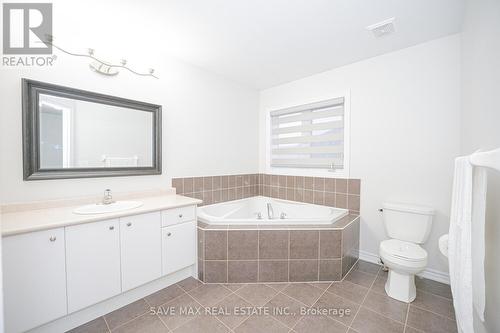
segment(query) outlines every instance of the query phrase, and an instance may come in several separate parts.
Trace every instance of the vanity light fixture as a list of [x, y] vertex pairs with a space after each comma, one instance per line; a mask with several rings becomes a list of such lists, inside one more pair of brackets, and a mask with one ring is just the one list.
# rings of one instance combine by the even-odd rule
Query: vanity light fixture
[[95, 56], [95, 50], [89, 47], [87, 54], [77, 53], [70, 52], [54, 44], [54, 36], [49, 35], [45, 43], [51, 45], [60, 51], [69, 55], [77, 57], [84, 57], [92, 59], [92, 62], [88, 65], [92, 70], [100, 74], [108, 76], [114, 76], [120, 73], [120, 69], [125, 69], [134, 74], [140, 76], [147, 76], [159, 79], [154, 73], [154, 69], [149, 69], [148, 72], [139, 72], [132, 69], [127, 65], [127, 60], [123, 59], [120, 62], [120, 64], [114, 64], [100, 59]]

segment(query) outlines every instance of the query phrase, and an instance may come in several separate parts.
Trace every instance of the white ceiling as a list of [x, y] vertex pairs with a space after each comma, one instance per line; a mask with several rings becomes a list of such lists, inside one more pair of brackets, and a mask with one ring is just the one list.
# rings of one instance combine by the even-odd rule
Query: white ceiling
[[[91, 21], [87, 16], [82, 24], [99, 28], [101, 34], [115, 34], [106, 40], [117, 40], [117, 35], [121, 34], [141, 48], [143, 52], [168, 53], [188, 62], [243, 84], [259, 89], [263, 89], [361, 60], [458, 32], [461, 26], [463, 6], [463, 0], [209, 0], [187, 0], [99, 1], [97, 8], [84, 1], [72, 2], [93, 10]], [[396, 33], [376, 40], [365, 26], [395, 16]], [[103, 14], [109, 10], [113, 12], [113, 23]], [[78, 33], [81, 37], [90, 31], [82, 28]], [[74, 25], [78, 19], [71, 15], [71, 21]], [[60, 6], [69, 4], [61, 1]]]

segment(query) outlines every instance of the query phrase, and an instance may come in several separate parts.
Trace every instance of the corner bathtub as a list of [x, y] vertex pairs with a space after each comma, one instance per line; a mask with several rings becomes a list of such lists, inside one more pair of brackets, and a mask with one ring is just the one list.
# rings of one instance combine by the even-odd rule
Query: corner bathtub
[[[198, 220], [207, 224], [214, 225], [300, 225], [313, 224], [315, 225], [332, 224], [349, 214], [348, 209], [343, 209], [293, 201], [284, 200], [261, 196], [203, 206], [198, 208]], [[269, 220], [268, 216], [267, 205], [269, 202], [274, 212], [274, 218]]]

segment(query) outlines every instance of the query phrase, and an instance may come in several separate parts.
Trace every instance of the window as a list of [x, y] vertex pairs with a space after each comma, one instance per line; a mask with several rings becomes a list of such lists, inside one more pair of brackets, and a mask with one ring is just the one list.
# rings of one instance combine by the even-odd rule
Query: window
[[270, 112], [270, 164], [271, 168], [306, 169], [311, 169], [335, 171], [344, 171], [347, 167], [347, 145], [345, 101], [343, 97], [318, 102]]

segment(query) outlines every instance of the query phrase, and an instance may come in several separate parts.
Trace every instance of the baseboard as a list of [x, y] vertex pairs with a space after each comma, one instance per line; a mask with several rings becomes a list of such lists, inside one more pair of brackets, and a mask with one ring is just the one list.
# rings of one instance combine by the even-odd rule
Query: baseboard
[[439, 282], [447, 284], [450, 284], [449, 275], [448, 273], [432, 269], [427, 269], [422, 272], [423, 273], [418, 274], [418, 276]]
[[[450, 284], [449, 277], [448, 273], [428, 268], [421, 273], [417, 275], [420, 277], [425, 278], [446, 284]], [[379, 255], [371, 253], [366, 251], [360, 250], [359, 253], [359, 259], [362, 260], [373, 263], [380, 264], [380, 259]]]
[[369, 252], [361, 250], [359, 250], [359, 259], [365, 261], [377, 264], [380, 264], [380, 259], [379, 255]]

